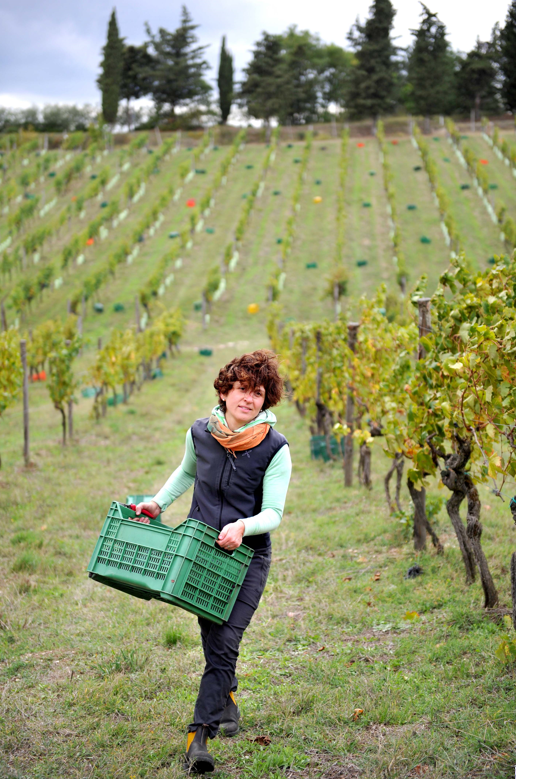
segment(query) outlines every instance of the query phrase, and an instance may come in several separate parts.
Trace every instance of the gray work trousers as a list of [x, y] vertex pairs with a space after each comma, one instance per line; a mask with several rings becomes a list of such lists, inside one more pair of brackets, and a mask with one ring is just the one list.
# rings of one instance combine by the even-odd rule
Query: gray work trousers
[[194, 732], [199, 725], [208, 725], [211, 740], [217, 735], [221, 719], [229, 698], [229, 693], [237, 690], [236, 666], [241, 639], [258, 606], [266, 584], [271, 561], [270, 551], [263, 555], [255, 555], [252, 559], [229, 619], [220, 625], [201, 617], [198, 617], [205, 660], [205, 669], [202, 677], [194, 711], [194, 719], [188, 728], [188, 732]]

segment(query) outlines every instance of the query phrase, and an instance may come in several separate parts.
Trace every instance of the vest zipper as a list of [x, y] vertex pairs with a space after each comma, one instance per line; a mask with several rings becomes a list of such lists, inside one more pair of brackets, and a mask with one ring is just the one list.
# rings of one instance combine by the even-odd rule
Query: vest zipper
[[229, 450], [226, 450], [226, 453], [229, 460], [231, 464], [233, 471], [235, 471], [235, 473], [237, 469], [235, 465], [234, 457]]
[[[222, 528], [222, 523], [223, 501], [223, 493], [222, 484], [223, 476], [225, 468], [227, 461], [227, 456], [226, 456], [223, 464], [219, 482], [220, 498], [221, 504], [220, 504], [219, 527], [220, 531]], [[227, 455], [227, 449], [225, 454]]]

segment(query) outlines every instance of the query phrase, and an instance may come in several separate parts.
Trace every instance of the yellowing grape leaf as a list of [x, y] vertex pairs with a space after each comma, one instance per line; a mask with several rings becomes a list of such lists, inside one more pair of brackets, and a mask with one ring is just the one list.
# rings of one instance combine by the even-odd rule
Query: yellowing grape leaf
[[407, 611], [403, 617], [404, 620], [413, 621], [414, 621], [420, 618], [420, 616], [418, 612], [414, 611]]

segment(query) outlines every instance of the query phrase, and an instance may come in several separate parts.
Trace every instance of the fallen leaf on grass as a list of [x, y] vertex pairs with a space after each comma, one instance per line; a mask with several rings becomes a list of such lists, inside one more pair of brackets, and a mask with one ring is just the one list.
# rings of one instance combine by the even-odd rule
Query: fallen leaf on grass
[[416, 765], [413, 770], [416, 776], [417, 775], [421, 775], [426, 773], [430, 770], [430, 766], [426, 765]]
[[351, 667], [355, 662], [355, 660], [351, 660], [353, 661], [350, 661], [345, 664], [347, 668], [348, 667]]
[[316, 651], [318, 652], [322, 652], [324, 649], [325, 651], [325, 648], [327, 647], [323, 646], [321, 647]]
[[326, 556], [330, 558], [335, 558], [335, 553], [333, 552], [329, 552], [330, 553]]
[[40, 528], [41, 531], [45, 531], [47, 529], [47, 525], [45, 524], [43, 524]]
[[364, 710], [361, 708], [355, 708], [353, 714], [353, 720], [356, 721], [357, 721], [360, 715], [363, 714]]
[[376, 572], [376, 574], [374, 576], [374, 581], [379, 581], [381, 576], [381, 574], [380, 572]]
[[302, 616], [302, 612], [298, 611], [300, 612], [287, 612], [287, 616], [290, 618], [294, 618], [294, 619], [298, 618]]
[[271, 744], [271, 738], [265, 735], [263, 736], [257, 736], [257, 737], [253, 739], [253, 743], [256, 743], [262, 746], [267, 746]]
[[343, 578], [343, 581], [351, 581], [352, 579], [351, 575]]
[[357, 562], [367, 562], [367, 558], [362, 556], [358, 558], [357, 557]]
[[420, 618], [420, 616], [418, 612], [414, 611], [408, 611], [403, 617], [404, 620], [408, 620], [413, 621]]

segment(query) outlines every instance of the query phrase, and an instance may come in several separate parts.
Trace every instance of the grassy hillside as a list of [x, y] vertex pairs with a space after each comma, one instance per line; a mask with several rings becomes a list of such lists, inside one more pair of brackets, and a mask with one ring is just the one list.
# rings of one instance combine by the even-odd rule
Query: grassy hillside
[[[281, 248], [304, 145], [284, 132], [260, 197], [256, 198], [234, 270], [226, 272], [226, 291], [213, 305], [207, 330], [195, 308], [211, 268], [219, 264], [268, 151], [265, 144], [247, 144], [215, 193], [215, 203], [189, 249], [178, 247], [182, 264], [150, 308], [154, 317], [164, 307], [180, 306], [187, 321], [180, 355], [163, 361], [164, 377], [150, 382], [97, 423], [90, 418], [92, 400], [80, 396], [74, 410], [75, 437], [62, 448], [60, 418], [43, 383], [30, 384], [31, 467], [22, 465], [22, 410], [20, 401], [1, 417], [0, 525], [4, 542], [0, 550], [0, 777], [8, 779], [170, 779], [180, 776], [185, 737], [203, 664], [195, 617], [171, 606], [141, 602], [89, 580], [85, 571], [111, 500], [157, 490], [182, 459], [185, 433], [195, 418], [207, 415], [214, 404], [213, 381], [219, 368], [235, 354], [267, 346], [268, 279], [281, 255]], [[236, 739], [213, 741], [218, 779], [283, 777], [303, 779], [511, 777], [514, 764], [514, 665], [501, 662], [496, 653], [507, 631], [503, 618], [510, 608], [509, 562], [514, 545], [514, 526], [507, 505], [481, 485], [483, 545], [500, 598], [500, 609], [485, 613], [480, 583], [466, 587], [460, 553], [443, 501], [448, 492], [432, 483], [429, 492], [445, 554], [413, 553], [407, 491], [402, 492], [403, 517], [389, 516], [382, 483], [389, 464], [376, 439], [373, 458], [374, 489], [344, 488], [341, 465], [310, 460], [308, 424], [287, 400], [278, 409], [279, 428], [289, 439], [294, 467], [284, 520], [273, 536], [273, 564], [264, 600], [243, 640], [239, 665], [239, 696], [244, 728]], [[335, 252], [340, 140], [314, 140], [304, 179], [292, 250], [286, 261], [282, 319], [310, 320], [333, 316], [332, 302], [324, 295]], [[349, 141], [344, 260], [351, 276], [343, 309], [354, 313], [358, 296], [372, 293], [384, 281], [393, 295], [398, 293], [379, 149], [374, 138]], [[164, 253], [179, 241], [168, 236], [188, 224], [187, 198], [201, 199], [228, 149], [209, 151], [194, 167], [208, 170], [185, 183], [179, 198], [164, 209], [161, 226], [147, 235], [131, 265], [122, 264], [85, 309], [83, 353], [74, 366], [82, 387], [100, 337], [105, 344], [112, 329], [135, 324], [135, 299]], [[425, 170], [414, 171], [421, 158], [406, 137], [394, 146], [387, 138], [411, 290], [420, 274], [427, 273], [431, 292], [449, 260]], [[118, 243], [130, 239], [140, 217], [170, 184], [180, 188], [178, 165], [191, 154], [185, 149], [164, 161], [150, 178], [145, 195], [56, 291], [45, 291], [22, 325], [33, 328], [52, 316], [64, 316], [70, 295]], [[476, 191], [459, 189], [469, 178], [445, 139], [429, 143], [471, 263], [485, 269], [487, 257], [503, 250], [499, 235]], [[500, 195], [514, 203], [514, 180], [507, 167], [489, 157]], [[85, 220], [75, 220], [28, 272], [32, 278]], [[184, 495], [164, 515], [171, 526], [183, 521], [190, 507], [190, 495]], [[404, 578], [415, 562], [424, 570], [416, 579]], [[119, 163], [118, 150], [95, 165]], [[76, 180], [66, 192], [66, 202], [81, 190]], [[214, 349], [211, 357], [199, 356], [203, 345]], [[246, 308], [255, 301], [261, 310], [254, 316]], [[271, 739], [266, 747], [254, 741], [262, 735]], [[105, 305], [102, 315], [93, 310], [94, 301]], [[100, 210], [96, 202], [88, 210], [89, 219]], [[12, 282], [5, 282], [0, 297], [9, 294]]]

